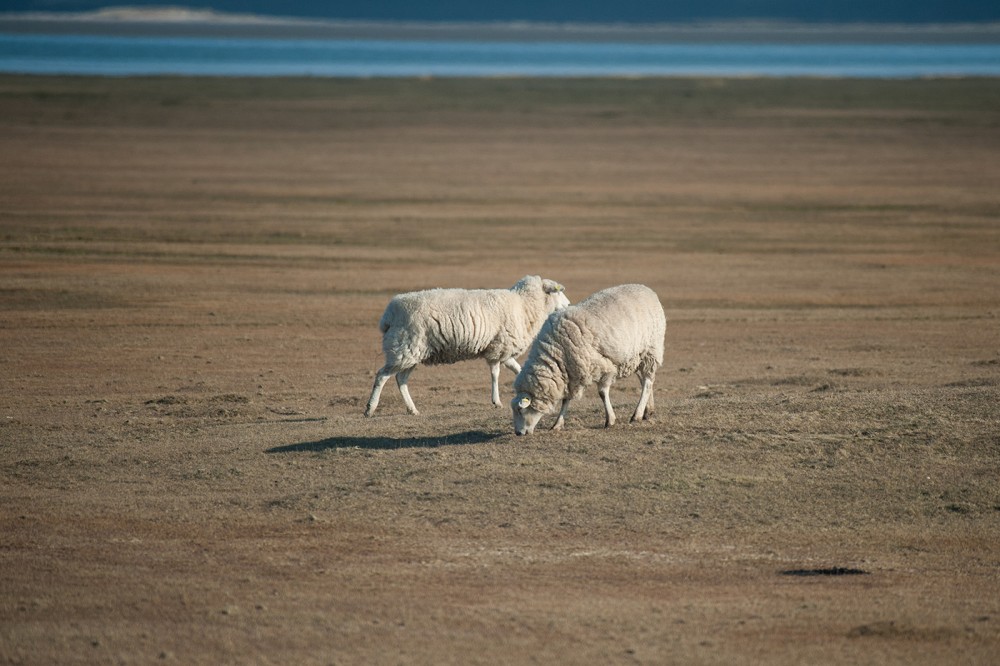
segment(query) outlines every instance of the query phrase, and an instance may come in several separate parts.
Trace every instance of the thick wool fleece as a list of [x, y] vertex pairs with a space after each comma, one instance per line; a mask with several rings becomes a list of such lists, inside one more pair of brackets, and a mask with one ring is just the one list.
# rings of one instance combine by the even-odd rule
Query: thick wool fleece
[[605, 378], [621, 378], [637, 372], [644, 376], [653, 374], [663, 361], [666, 320], [663, 309], [655, 292], [643, 285], [629, 284], [602, 290], [575, 305], [555, 313], [547, 319], [532, 347], [524, 366], [514, 382], [514, 389], [519, 397], [528, 397], [534, 410], [551, 414], [563, 401], [578, 398], [585, 388]]
[[418, 413], [408, 392], [407, 381], [412, 368], [420, 364], [441, 364], [481, 358], [490, 366], [493, 405], [500, 405], [498, 383], [499, 367], [502, 363], [516, 373], [521, 369], [514, 359], [526, 350], [548, 314], [569, 304], [561, 284], [536, 276], [526, 276], [509, 289], [472, 290], [456, 289], [436, 289], [400, 294], [391, 300], [380, 320], [386, 364], [378, 371], [365, 414], [371, 416], [377, 407], [382, 388], [389, 377], [394, 375], [409, 413]]

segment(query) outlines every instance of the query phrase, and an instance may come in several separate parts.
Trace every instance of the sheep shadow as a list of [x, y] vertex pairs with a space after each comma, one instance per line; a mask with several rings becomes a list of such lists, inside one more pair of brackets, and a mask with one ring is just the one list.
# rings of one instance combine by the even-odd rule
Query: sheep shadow
[[479, 431], [470, 431], [441, 436], [392, 438], [388, 437], [358, 437], [348, 436], [327, 438], [323, 440], [278, 446], [267, 449], [266, 453], [319, 452], [333, 449], [356, 448], [374, 450], [388, 450], [412, 448], [435, 448], [443, 446], [483, 444], [504, 436], [504, 433]]

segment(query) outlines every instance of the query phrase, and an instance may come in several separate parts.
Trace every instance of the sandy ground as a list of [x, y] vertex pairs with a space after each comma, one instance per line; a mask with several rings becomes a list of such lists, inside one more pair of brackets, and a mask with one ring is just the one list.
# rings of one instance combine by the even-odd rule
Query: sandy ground
[[[0, 663], [87, 663], [705, 663], [998, 663], [1000, 655], [1000, 85], [996, 80], [884, 82], [747, 80], [525, 81], [115, 80], [5, 78], [0, 87]], [[527, 273], [562, 281], [572, 301], [613, 283], [642, 282], [657, 290], [668, 314], [667, 357], [656, 383], [657, 420], [605, 430], [596, 391], [572, 406], [564, 432], [513, 437], [509, 411], [490, 406], [488, 368], [477, 362], [417, 369], [409, 382], [421, 416], [410, 416], [390, 383], [375, 419], [361, 416], [381, 356], [377, 320], [393, 293], [435, 286], [506, 287]], [[629, 378], [612, 389], [618, 414], [630, 414], [639, 386]], [[504, 369], [502, 391], [509, 400], [512, 375]]]

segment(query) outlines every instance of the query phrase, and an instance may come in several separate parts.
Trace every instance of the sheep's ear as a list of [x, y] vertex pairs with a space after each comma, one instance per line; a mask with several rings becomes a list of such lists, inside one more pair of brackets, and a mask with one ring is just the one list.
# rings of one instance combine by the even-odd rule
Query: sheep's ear
[[543, 291], [546, 293], [555, 293], [564, 291], [564, 286], [552, 280], [546, 279], [543, 282]]
[[531, 403], [531, 397], [525, 396], [520, 398], [518, 402], [518, 406], [522, 409], [529, 407]]

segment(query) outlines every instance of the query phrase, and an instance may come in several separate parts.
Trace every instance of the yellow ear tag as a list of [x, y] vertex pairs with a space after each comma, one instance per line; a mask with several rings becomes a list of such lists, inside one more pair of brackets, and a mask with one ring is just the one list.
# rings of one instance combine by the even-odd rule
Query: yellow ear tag
[[518, 403], [519, 407], [523, 409], [528, 407], [531, 403], [531, 399], [527, 397], [523, 397]]

